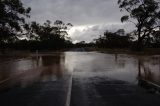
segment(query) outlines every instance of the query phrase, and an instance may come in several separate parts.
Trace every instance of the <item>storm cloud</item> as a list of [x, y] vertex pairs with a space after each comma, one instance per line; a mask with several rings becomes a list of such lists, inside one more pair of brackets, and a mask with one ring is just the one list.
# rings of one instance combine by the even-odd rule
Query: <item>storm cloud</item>
[[24, 6], [28, 6], [32, 8], [31, 15], [31, 19], [29, 20], [35, 21], [35, 20], [41, 23], [42, 23], [46, 20], [50, 20], [53, 21], [58, 20], [56, 19], [62, 20], [67, 23], [68, 22], [72, 23], [74, 26], [69, 33], [71, 38], [75, 41], [79, 41], [83, 40], [89, 42], [91, 41], [106, 30], [115, 30], [119, 28], [123, 28], [127, 30], [129, 30], [129, 28], [125, 26], [127, 25], [121, 23], [120, 20], [121, 16], [123, 15], [118, 7], [117, 0], [23, 0]]

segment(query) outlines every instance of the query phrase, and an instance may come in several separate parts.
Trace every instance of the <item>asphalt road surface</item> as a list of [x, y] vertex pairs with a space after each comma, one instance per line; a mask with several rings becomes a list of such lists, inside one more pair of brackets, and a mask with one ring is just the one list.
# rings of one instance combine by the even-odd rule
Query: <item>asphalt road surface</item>
[[155, 94], [148, 93], [143, 89], [131, 84], [122, 81], [105, 78], [100, 78], [96, 77], [92, 78], [80, 78], [75, 75], [74, 75], [73, 79], [72, 88], [71, 105], [69, 106], [159, 106], [160, 104], [160, 96]]
[[[3, 62], [0, 63], [0, 106], [160, 106], [160, 97], [159, 93], [151, 93], [146, 90], [138, 85], [136, 78], [138, 74], [138, 71], [128, 73], [128, 66], [131, 67], [131, 63], [135, 67], [132, 61], [135, 62], [135, 60], [131, 58], [125, 58], [120, 56], [119, 58], [125, 60], [127, 64], [118, 64], [115, 60], [115, 56], [92, 52], [68, 52], [64, 53], [58, 53], [42, 54], [38, 56], [33, 56], [28, 58]], [[123, 69], [127, 71], [127, 72], [120, 72], [122, 74], [119, 74], [120, 65], [124, 65]], [[124, 61], [117, 61], [121, 63], [124, 63]], [[134, 71], [131, 68], [130, 71]], [[114, 68], [117, 66], [119, 68]], [[134, 82], [136, 79], [136, 83]]]

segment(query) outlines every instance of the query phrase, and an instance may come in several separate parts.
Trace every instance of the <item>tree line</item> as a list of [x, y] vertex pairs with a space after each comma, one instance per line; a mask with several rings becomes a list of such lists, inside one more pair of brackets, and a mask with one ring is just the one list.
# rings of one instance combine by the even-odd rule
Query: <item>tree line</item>
[[94, 40], [96, 41], [96, 45], [100, 47], [119, 48], [129, 48], [127, 47], [134, 49], [138, 51], [142, 50], [144, 47], [153, 48], [153, 47], [156, 48], [160, 47], [160, 2], [159, 2], [156, 0], [118, 0], [118, 4], [121, 11], [126, 13], [127, 14], [122, 17], [121, 18], [121, 22], [129, 22], [135, 25], [136, 30], [132, 31], [131, 33], [125, 34], [123, 29], [120, 29], [116, 32], [112, 32], [106, 31], [102, 37], [101, 35], [98, 39]]
[[104, 35], [100, 35], [99, 38], [94, 40], [97, 46], [99, 47], [114, 48], [128, 48], [130, 44], [132, 39], [127, 35], [126, 36], [125, 31], [124, 29], [120, 29], [115, 32], [112, 32], [108, 31], [108, 30], [104, 32]]
[[133, 32], [129, 33], [125, 33], [125, 30], [123, 29], [119, 29], [115, 32], [105, 31], [104, 34], [99, 36], [99, 38], [95, 39], [94, 40], [96, 46], [103, 48], [129, 48], [133, 50], [141, 50], [144, 48], [159, 48], [160, 46], [160, 30], [158, 30], [153, 33], [152, 32], [152, 37], [148, 38], [144, 38], [143, 41], [142, 43], [141, 41], [142, 46], [141, 44], [141, 49], [138, 47], [137, 43], [138, 43]]
[[66, 36], [68, 35], [67, 31], [73, 26], [71, 23], [67, 23], [67, 24], [60, 20], [55, 20], [57, 21], [52, 22], [49, 20], [45, 20], [47, 21], [43, 23], [45, 24], [40, 24], [34, 21], [34, 22], [27, 23], [25, 20], [30, 17], [31, 7], [25, 8], [21, 0], [0, 0], [0, 49], [10, 48], [19, 49], [27, 49], [34, 50], [41, 49], [39, 50], [48, 49], [57, 49], [64, 48], [72, 46], [72, 43], [70, 38]]

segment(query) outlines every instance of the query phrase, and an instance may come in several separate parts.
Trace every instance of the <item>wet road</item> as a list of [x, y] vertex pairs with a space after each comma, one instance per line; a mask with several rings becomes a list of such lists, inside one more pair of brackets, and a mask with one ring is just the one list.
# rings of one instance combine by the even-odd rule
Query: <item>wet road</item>
[[160, 106], [160, 95], [156, 93], [151, 93], [147, 90], [137, 85], [141, 85], [141, 78], [152, 82], [158, 85], [160, 84], [160, 56], [139, 56], [123, 54], [105, 54], [93, 52], [66, 52], [64, 53], [58, 53], [42, 54], [38, 56], [33, 56], [28, 58], [16, 60], [1, 62], [0, 65], [0, 105], [5, 106], [152, 106]]
[[1, 91], [0, 92], [0, 105], [3, 106], [54, 106], [65, 106], [67, 94], [68, 92], [70, 75], [65, 68], [64, 63], [64, 57], [63, 53], [54, 53], [56, 54], [48, 55], [46, 54], [42, 56], [35, 57], [35, 56], [28, 58], [20, 60], [11, 61], [9, 62], [1, 63], [0, 72], [0, 80], [1, 78], [0, 87]]

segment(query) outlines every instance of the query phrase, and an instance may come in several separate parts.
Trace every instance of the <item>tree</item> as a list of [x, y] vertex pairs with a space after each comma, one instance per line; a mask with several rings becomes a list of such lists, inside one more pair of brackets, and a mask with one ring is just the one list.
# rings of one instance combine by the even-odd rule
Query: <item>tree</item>
[[40, 41], [49, 40], [55, 39], [55, 37], [61, 38], [62, 39], [66, 39], [64, 38], [68, 39], [69, 38], [65, 35], [68, 35], [67, 31], [69, 27], [72, 27], [72, 24], [68, 23], [69, 24], [65, 24], [63, 21], [57, 20], [55, 21], [53, 25], [52, 26], [52, 22], [49, 20], [48, 20], [42, 25], [41, 25], [35, 22], [32, 22], [28, 29], [30, 28], [30, 32], [29, 35], [33, 36], [34, 34], [34, 37], [36, 33], [39, 37], [39, 39]]
[[23, 27], [25, 23], [25, 17], [29, 17], [29, 14], [31, 10], [31, 8], [25, 8], [20, 0], [0, 0], [0, 42], [3, 43], [13, 42], [14, 40], [18, 39], [18, 35], [20, 35], [20, 34], [24, 29]]
[[154, 47], [160, 47], [160, 29], [155, 31], [154, 30], [153, 35], [154, 35], [152, 43], [154, 43]]
[[129, 47], [130, 39], [131, 38], [127, 35], [125, 33], [124, 29], [120, 29], [115, 32], [113, 32], [105, 31], [103, 36], [101, 36], [97, 39], [96, 40], [96, 44], [101, 47], [116, 48], [122, 48]]
[[121, 29], [117, 30], [116, 34], [122, 36], [126, 35], [125, 34], [125, 30], [124, 29]]
[[27, 36], [28, 34], [28, 38], [35, 41], [39, 42], [39, 47], [36, 49], [40, 48], [45, 49], [57, 49], [61, 48], [65, 46], [65, 44], [71, 45], [70, 38], [66, 36], [68, 35], [67, 30], [73, 25], [69, 23], [67, 24], [66, 25], [63, 21], [57, 20], [52, 24], [53, 23], [49, 20], [48, 20], [42, 25], [41, 25], [35, 22], [33, 22], [29, 25], [26, 25], [26, 28], [29, 30]]
[[143, 46], [143, 40], [147, 38], [149, 38], [153, 35], [152, 33], [159, 27], [160, 27], [159, 23], [160, 19], [160, 9], [159, 2], [158, 2], [155, 0], [118, 0], [119, 7], [122, 11], [125, 10], [128, 14], [122, 17], [121, 20], [123, 22], [127, 21], [133, 23], [135, 25], [136, 29], [135, 33], [133, 34], [137, 37], [137, 41], [136, 48], [137, 50], [141, 50]]
[[70, 27], [74, 26], [70, 23], [65, 24], [64, 22], [60, 20], [56, 20], [54, 23], [54, 28], [55, 34], [60, 35], [61, 38], [65, 38], [66, 36], [64, 35], [68, 35], [67, 31], [69, 31], [67, 30], [71, 28]]

